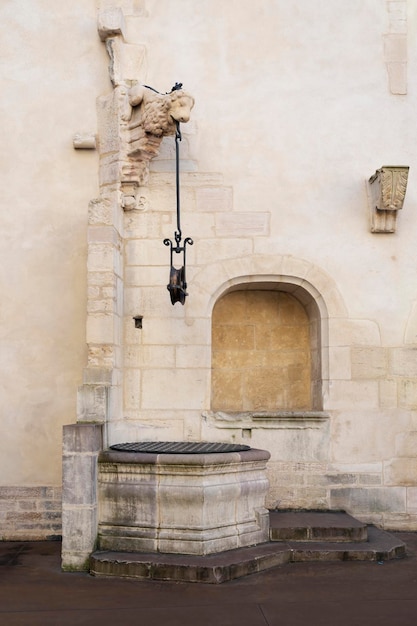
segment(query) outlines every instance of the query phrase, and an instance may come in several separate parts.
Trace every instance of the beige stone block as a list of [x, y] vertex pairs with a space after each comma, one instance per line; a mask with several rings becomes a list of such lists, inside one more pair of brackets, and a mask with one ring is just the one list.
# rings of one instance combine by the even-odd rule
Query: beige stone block
[[338, 409], [346, 409], [353, 406], [357, 409], [374, 409], [379, 407], [379, 389], [377, 381], [355, 381], [331, 380], [329, 388], [329, 395], [326, 401], [325, 410]]
[[163, 238], [169, 229], [173, 227], [175, 216], [173, 211], [156, 212], [150, 209], [148, 192], [141, 187], [136, 196], [138, 210], [134, 211], [124, 211], [124, 232], [126, 240], [133, 239]]
[[407, 511], [408, 513], [417, 514], [417, 486], [415, 487], [408, 487], [407, 490]]
[[[202, 265], [199, 270], [193, 276], [192, 281], [193, 289], [197, 291], [197, 296], [193, 301], [189, 300], [189, 304], [193, 307], [193, 315], [200, 316], [206, 316], [211, 313], [210, 306], [214, 305], [215, 301], [223, 291], [227, 289], [230, 283], [229, 278], [221, 263], [208, 263]], [[197, 315], [197, 310], [201, 315]]]
[[165, 266], [169, 265], [169, 252], [167, 248], [159, 238], [154, 240], [131, 240], [126, 243], [125, 250], [125, 255], [126, 265], [131, 266], [139, 265], [140, 266], [151, 266], [156, 265]]
[[[145, 205], [147, 210], [151, 216], [155, 216], [159, 213], [170, 215], [175, 219], [176, 203], [175, 174], [172, 172], [169, 173], [169, 180], [165, 181], [159, 185], [154, 184], [155, 173], [151, 173], [151, 177], [148, 186], [144, 189], [143, 194], [146, 199]], [[181, 197], [181, 209], [184, 214], [192, 210], [195, 205], [195, 192], [194, 188], [185, 188], [182, 183], [183, 174], [180, 179]], [[139, 221], [139, 216], [132, 216], [133, 224]]]
[[367, 465], [371, 463], [369, 472], [381, 471], [371, 469], [373, 464], [377, 463], [384, 459], [392, 458], [395, 454], [395, 438], [398, 433], [407, 429], [409, 419], [407, 412], [391, 411], [384, 412], [380, 409], [369, 409], [361, 411], [353, 408], [332, 416], [332, 461], [337, 467], [341, 464], [352, 471], [359, 473], [361, 466], [364, 473], [368, 472]]
[[87, 329], [86, 333], [87, 343], [98, 344], [112, 344], [116, 343], [115, 322], [114, 316], [109, 314], [89, 314], [87, 320]]
[[[181, 188], [185, 190], [188, 187], [199, 187], [197, 188], [214, 186], [216, 187], [221, 186], [223, 182], [223, 174], [215, 172], [194, 172], [190, 173], [186, 172], [181, 175]], [[164, 173], [153, 173], [150, 178], [150, 186], [160, 187], [164, 187], [164, 185], [176, 185], [172, 178], [172, 175]]]
[[390, 532], [390, 530], [397, 531], [408, 531], [415, 532], [417, 528], [417, 515], [412, 513], [398, 513], [400, 514], [392, 513], [387, 513], [383, 515], [383, 519], [382, 524], [377, 524]]
[[161, 417], [161, 411], [148, 411], [140, 409], [140, 418], [138, 418], [138, 409], [127, 409], [125, 406], [123, 418], [118, 420], [114, 419], [108, 423], [107, 427], [108, 433], [108, 440], [111, 444], [119, 442], [154, 441], [152, 440], [165, 441], [180, 441], [184, 440], [184, 434], [183, 421], [184, 411], [177, 412], [168, 410], [163, 412]]
[[189, 409], [201, 409], [205, 406], [208, 371], [201, 369], [151, 369], [149, 368], [142, 373], [142, 401], [141, 406], [146, 409], [179, 409], [183, 408], [185, 403]]
[[103, 244], [89, 243], [87, 266], [89, 272], [109, 272], [113, 271], [118, 274], [120, 270], [120, 254], [118, 250], [114, 245], [108, 244]]
[[397, 380], [379, 380], [379, 389], [380, 405], [382, 409], [389, 409], [396, 408], [398, 404], [398, 399]]
[[199, 241], [196, 250], [196, 263], [199, 265], [211, 264], [213, 259], [218, 258], [226, 259], [232, 257], [236, 257], [250, 255], [252, 254], [252, 242], [248, 239], [207, 239], [204, 241]]
[[409, 344], [416, 345], [417, 343], [417, 303], [415, 300], [411, 307], [411, 311], [409, 312], [409, 316], [407, 322], [405, 333], [404, 342], [405, 344]]
[[88, 243], [96, 243], [111, 244], [116, 247], [120, 245], [121, 238], [119, 234], [113, 226], [109, 225], [95, 225], [88, 227], [87, 235]]
[[150, 368], [165, 367], [175, 367], [176, 361], [176, 346], [153, 346], [131, 345], [126, 345], [125, 350], [125, 363], [126, 367], [142, 368], [152, 367]]
[[141, 371], [138, 369], [125, 369], [124, 374], [124, 387], [123, 394], [124, 408], [128, 409], [137, 410], [141, 407]]
[[64, 506], [62, 516], [62, 566], [64, 570], [88, 570], [89, 558], [96, 545], [98, 520], [96, 506], [76, 507], [68, 507]]
[[115, 363], [115, 347], [112, 345], [88, 345], [88, 369], [91, 368], [95, 369], [98, 368], [110, 368], [114, 367]]
[[137, 44], [127, 44], [119, 37], [111, 37], [107, 39], [107, 49], [112, 62], [109, 67], [110, 77], [113, 83], [117, 85], [123, 84], [126, 80], [136, 81], [140, 75], [146, 58], [146, 51], [145, 46]]
[[403, 487], [382, 487], [378, 488], [348, 487], [332, 489], [330, 495], [330, 504], [332, 509], [343, 509], [352, 514], [369, 513], [376, 514], [381, 513], [385, 514], [390, 512], [399, 513], [406, 511], [406, 489]]
[[262, 324], [278, 325], [297, 328], [308, 325], [308, 319], [304, 308], [297, 299], [290, 295], [281, 291], [257, 289], [256, 283], [239, 290], [228, 293], [227, 296], [217, 301], [213, 313], [216, 324], [229, 324], [232, 317], [235, 323], [249, 322], [257, 325]]
[[329, 375], [332, 380], [351, 380], [351, 350], [347, 347], [331, 347], [328, 352], [329, 356]]
[[398, 392], [399, 406], [402, 407], [412, 409], [417, 409], [417, 381], [414, 379], [404, 379], [399, 381], [398, 386]]
[[372, 462], [368, 463], [331, 463], [328, 467], [329, 472], [342, 473], [352, 473], [361, 474], [361, 473], [369, 475], [374, 474], [382, 475], [383, 466], [382, 462]]
[[88, 209], [88, 221], [90, 225], [104, 224], [109, 225], [113, 225], [113, 213], [114, 209], [111, 202], [103, 198], [99, 198], [90, 201]]
[[215, 219], [214, 215], [208, 214], [188, 213], [184, 215], [183, 226], [186, 230], [187, 236], [190, 236], [197, 241], [206, 238], [213, 238], [216, 236], [215, 229]]
[[231, 411], [242, 410], [243, 384], [243, 378], [241, 370], [233, 370], [229, 369], [225, 371], [220, 369], [212, 372], [211, 379], [212, 396], [211, 403], [213, 410], [227, 410]]
[[329, 507], [326, 488], [301, 487], [293, 486], [288, 487], [283, 485], [275, 487], [271, 487], [268, 493], [267, 500], [267, 507], [271, 509], [277, 508], [284, 509], [328, 509]]
[[117, 152], [120, 148], [120, 138], [118, 120], [118, 105], [116, 93], [112, 92], [110, 95], [102, 96], [97, 99], [97, 109], [98, 127], [100, 132], [99, 137], [99, 150], [101, 155]]
[[293, 327], [275, 324], [270, 324], [257, 328], [256, 337], [256, 347], [259, 349], [284, 350], [301, 349], [309, 350], [309, 330], [306, 325]]
[[98, 422], [104, 422], [107, 418], [107, 404], [108, 400], [107, 396], [108, 386], [93, 384], [80, 386], [77, 395], [77, 421]]
[[100, 186], [114, 185], [120, 180], [121, 174], [120, 170], [121, 164], [116, 155], [111, 154], [100, 157], [99, 180]]
[[380, 485], [383, 483], [382, 476], [379, 474], [360, 474], [358, 477], [358, 484], [365, 486], [366, 485], [372, 485], [370, 486]]
[[408, 430], [410, 431], [401, 433], [396, 436], [396, 452], [397, 456], [403, 457], [413, 457], [417, 458], [417, 431]]
[[97, 23], [98, 32], [101, 40], [104, 41], [109, 37], [120, 35], [124, 38], [124, 32], [126, 27], [123, 12], [119, 7], [98, 12]]
[[417, 377], [417, 348], [413, 348], [397, 348], [391, 350], [391, 354], [390, 373], [394, 375], [408, 377], [406, 378]]
[[87, 304], [87, 312], [92, 314], [101, 313], [109, 313], [113, 312], [118, 313], [115, 309], [116, 303], [114, 299], [95, 299], [97, 300], [90, 299]]
[[376, 346], [380, 345], [381, 340], [379, 327], [375, 322], [366, 320], [336, 319], [329, 319], [329, 344], [335, 346], [369, 345]]
[[[210, 368], [210, 359], [211, 353], [208, 346], [199, 346], [188, 345], [184, 346], [175, 346], [175, 362], [177, 367], [182, 368], [192, 367], [197, 368]], [[167, 360], [164, 358], [158, 361], [167, 365]]]
[[415, 457], [409, 458], [403, 457], [401, 458], [393, 459], [384, 464], [384, 476], [386, 485], [412, 486], [416, 485], [417, 479], [417, 458]]
[[[175, 175], [175, 161], [172, 159], [155, 158], [151, 160], [149, 167], [151, 172], [171, 172], [174, 177]], [[198, 171], [198, 163], [194, 160], [185, 158], [182, 155], [181, 162], [181, 172], [194, 172]]]
[[377, 347], [352, 347], [351, 351], [352, 369], [352, 379], [370, 379], [383, 378], [386, 376], [388, 368], [388, 352], [386, 349]]
[[[144, 345], [172, 345], [174, 338], [177, 345], [202, 345], [208, 346], [211, 342], [211, 335], [210, 320], [204, 319], [194, 319], [188, 318], [185, 320], [181, 318], [176, 319], [164, 317], [166, 318], [154, 318], [151, 323], [145, 323], [142, 332]], [[169, 300], [167, 305], [171, 306]]]
[[268, 236], [270, 229], [269, 223], [270, 221], [270, 213], [250, 212], [245, 213], [241, 212], [234, 212], [229, 214], [225, 213], [220, 213], [216, 215], [216, 233], [217, 237], [245, 237]]
[[230, 350], [253, 349], [255, 346], [255, 337], [253, 325], [230, 325], [228, 326], [217, 326], [213, 328], [212, 335], [212, 343], [218, 348]]
[[231, 187], [200, 187], [196, 189], [196, 207], [198, 211], [211, 212], [216, 212], [220, 213], [226, 211], [231, 211], [233, 207], [233, 191]]
[[94, 271], [90, 270], [88, 274], [87, 278], [89, 286], [102, 288], [105, 287], [115, 287], [117, 283], [117, 277], [113, 271]]
[[222, 263], [229, 279], [237, 277], [246, 277], [250, 283], [256, 283], [259, 277], [270, 276], [271, 280], [279, 280], [283, 261], [283, 257], [279, 255], [273, 256], [260, 255], [256, 249], [256, 239], [254, 242], [254, 254], [250, 256], [245, 256], [232, 259], [227, 259]]

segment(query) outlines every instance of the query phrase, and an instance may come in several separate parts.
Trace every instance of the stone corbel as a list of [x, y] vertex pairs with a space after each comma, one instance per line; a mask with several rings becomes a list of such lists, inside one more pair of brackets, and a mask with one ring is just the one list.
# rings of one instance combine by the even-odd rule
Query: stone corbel
[[[191, 109], [194, 105], [194, 98], [177, 85], [168, 93], [162, 94], [144, 85], [136, 84], [128, 91], [128, 101], [130, 109], [125, 117], [127, 128], [126, 140], [127, 158], [122, 171], [122, 184], [125, 186], [136, 183], [139, 187], [147, 182], [149, 170], [149, 163], [158, 153], [163, 137], [176, 134], [176, 123], [185, 123], [189, 121]], [[126, 205], [125, 209], [130, 210]]]
[[[114, 89], [114, 99], [108, 110], [113, 119], [107, 121], [107, 126], [112, 128], [112, 132], [107, 134], [112, 137], [116, 134], [119, 141], [116, 160], [117, 181], [121, 194], [121, 202], [124, 212], [143, 208], [138, 193], [139, 188], [147, 183], [149, 172], [149, 163], [158, 153], [163, 137], [176, 134], [177, 123], [187, 123], [190, 117], [190, 112], [194, 104], [194, 98], [184, 91], [181, 84], [176, 84], [169, 93], [160, 93], [151, 87], [141, 84], [138, 73], [143, 72], [146, 55], [145, 46], [126, 43], [125, 32], [126, 27], [123, 12], [119, 7], [98, 13], [98, 31], [100, 38], [105, 44], [110, 58], [109, 73]], [[104, 141], [102, 152], [104, 161], [110, 151]]]
[[403, 208], [407, 185], [409, 168], [408, 166], [383, 166], [368, 180], [368, 186], [370, 203], [371, 233], [392, 233], [396, 232], [396, 221], [398, 211]]

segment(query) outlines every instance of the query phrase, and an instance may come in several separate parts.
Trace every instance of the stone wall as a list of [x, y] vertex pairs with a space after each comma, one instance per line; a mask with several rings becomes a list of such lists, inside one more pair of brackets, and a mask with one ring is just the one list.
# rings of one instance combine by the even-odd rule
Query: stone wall
[[57, 539], [61, 538], [61, 503], [62, 491], [60, 487], [45, 487], [12, 486], [8, 487], [0, 487], [0, 540], [7, 541]]
[[[24, 489], [60, 489], [62, 424], [103, 423], [104, 446], [123, 440], [166, 439], [241, 441], [271, 451], [269, 506], [338, 507], [387, 527], [417, 528], [414, 438], [417, 431], [417, 299], [415, 283], [415, 234], [417, 228], [416, 93], [412, 77], [417, 70], [417, 14], [412, 0], [315, 3], [264, 2], [236, 3], [214, 0], [197, 12], [191, 0], [89, 1], [77, 0], [58, 9], [52, 0], [23, 9], [17, 0], [5, 0], [0, 11], [6, 34], [0, 45], [5, 69], [2, 112], [5, 153], [0, 170], [2, 185], [0, 284], [3, 296], [1, 312], [2, 434], [0, 438], [1, 482], [7, 494], [16, 493], [13, 515], [28, 505]], [[304, 309], [310, 321], [312, 396], [311, 411], [269, 410], [270, 416], [226, 414], [212, 406], [212, 313], [220, 299], [232, 291], [259, 285], [292, 295]], [[164, 137], [148, 171], [125, 178], [127, 160], [125, 103], [130, 88], [137, 80], [165, 93], [179, 79], [196, 99], [189, 124], [182, 124], [181, 161], [182, 228], [195, 241], [188, 253], [188, 296], [185, 305], [171, 305], [168, 292], [169, 252], [162, 242], [175, 231], [174, 137]], [[368, 179], [383, 165], [410, 165], [406, 196], [393, 233], [371, 233]], [[141, 329], [136, 327], [133, 316], [143, 316]], [[44, 537], [57, 529], [43, 528]]]

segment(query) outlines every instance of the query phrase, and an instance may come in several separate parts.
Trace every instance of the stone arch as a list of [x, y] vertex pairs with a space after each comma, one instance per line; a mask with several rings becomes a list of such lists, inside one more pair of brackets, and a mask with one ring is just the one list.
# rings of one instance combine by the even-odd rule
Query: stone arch
[[263, 289], [283, 291], [295, 297], [304, 307], [308, 313], [311, 324], [312, 334], [313, 365], [314, 371], [312, 378], [313, 389], [312, 394], [314, 408], [319, 409], [323, 408], [323, 397], [328, 394], [329, 372], [329, 351], [331, 344], [329, 333], [329, 320], [342, 320], [348, 317], [346, 307], [334, 281], [325, 271], [308, 261], [291, 256], [279, 255], [254, 255], [247, 257], [242, 257], [215, 262], [200, 270], [192, 279], [192, 288], [195, 298], [191, 297], [187, 303], [186, 318], [204, 318], [210, 321], [215, 303], [225, 294], [234, 290], [249, 289]]

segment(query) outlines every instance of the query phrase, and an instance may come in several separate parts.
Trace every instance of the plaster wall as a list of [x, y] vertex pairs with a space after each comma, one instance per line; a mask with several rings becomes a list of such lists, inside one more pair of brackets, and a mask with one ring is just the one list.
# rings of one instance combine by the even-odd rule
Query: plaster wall
[[[76, 0], [70, 3], [61, 3], [45, 0], [22, 1], [4, 0], [0, 7], [2, 34], [0, 45], [1, 118], [0, 191], [0, 288], [1, 294], [0, 317], [0, 429], [0, 485], [14, 486], [60, 485], [62, 425], [76, 419], [76, 386], [80, 382], [86, 355], [85, 342], [86, 276], [86, 233], [88, 201], [98, 193], [98, 159], [94, 151], [74, 151], [73, 136], [76, 132], [97, 132], [95, 97], [109, 86], [106, 55], [97, 35], [95, 0]], [[31, 514], [40, 516], [36, 501], [42, 499], [38, 488], [29, 494]]]

